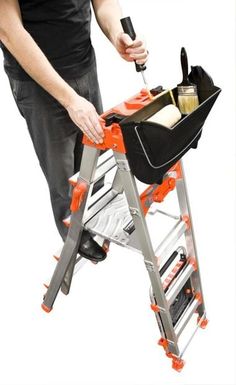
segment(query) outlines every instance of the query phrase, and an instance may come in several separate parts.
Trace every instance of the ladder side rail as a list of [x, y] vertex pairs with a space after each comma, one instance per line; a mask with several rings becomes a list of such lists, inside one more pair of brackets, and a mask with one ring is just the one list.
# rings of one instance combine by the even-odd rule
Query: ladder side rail
[[205, 312], [205, 306], [204, 302], [202, 286], [201, 282], [200, 271], [198, 260], [197, 250], [195, 238], [189, 200], [186, 182], [183, 165], [183, 161], [180, 161], [181, 172], [181, 176], [176, 180], [176, 188], [181, 215], [182, 217], [186, 216], [189, 218], [190, 224], [189, 228], [185, 232], [185, 236], [187, 252], [188, 256], [195, 258], [196, 262], [197, 269], [193, 272], [190, 278], [192, 286], [196, 293], [200, 292], [202, 296], [202, 302], [198, 308], [200, 318]]
[[[84, 215], [88, 209], [89, 199], [91, 195], [93, 186], [92, 182], [94, 178], [99, 160], [100, 151], [90, 146], [84, 145], [81, 162], [80, 171], [77, 181], [78, 184], [80, 180], [86, 181], [87, 187], [87, 194], [83, 211], [83, 215], [81, 217], [81, 221], [80, 226], [83, 230], [83, 221]], [[76, 262], [76, 257], [72, 259], [69, 265], [65, 275], [61, 286], [61, 290], [63, 294], [68, 295], [70, 290], [74, 269]], [[73, 222], [73, 217], [71, 217], [71, 225]], [[79, 211], [83, 208], [81, 207]], [[78, 244], [79, 247], [79, 241]], [[75, 236], [76, 238], [76, 233]], [[77, 249], [78, 251], [78, 246]]]
[[160, 312], [159, 314], [165, 331], [165, 336], [169, 343], [168, 347], [172, 354], [179, 355], [179, 351], [176, 334], [173, 326], [161, 280], [157, 263], [147, 226], [140, 202], [139, 195], [134, 177], [130, 170], [128, 161], [125, 154], [119, 153], [114, 151], [114, 156], [116, 159], [122, 184], [124, 188], [125, 193], [138, 237], [145, 264], [150, 278], [154, 297], [157, 301], [158, 308]]
[[[71, 214], [71, 222], [65, 242], [59, 259], [47, 291], [44, 297], [44, 300], [42, 306], [46, 311], [50, 311], [52, 308], [57, 295], [57, 294], [63, 284], [63, 290], [67, 295], [70, 289], [71, 279], [76, 261], [77, 253], [82, 232], [82, 221], [87, 200], [89, 187], [87, 188], [84, 198], [79, 209]], [[84, 146], [82, 158], [80, 178], [86, 183], [88, 187], [93, 177], [100, 151], [95, 148]], [[67, 277], [65, 281], [65, 279], [67, 273]]]
[[124, 189], [122, 183], [119, 171], [119, 170], [117, 167], [116, 173], [113, 180], [112, 185], [112, 189], [118, 193], [123, 193]]

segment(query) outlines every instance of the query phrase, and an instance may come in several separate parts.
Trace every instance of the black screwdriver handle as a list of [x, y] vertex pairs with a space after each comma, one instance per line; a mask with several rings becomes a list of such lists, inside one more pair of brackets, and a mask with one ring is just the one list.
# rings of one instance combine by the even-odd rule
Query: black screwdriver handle
[[[128, 34], [132, 40], [135, 40], [136, 36], [136, 34], [134, 30], [132, 22], [130, 17], [125, 17], [120, 20], [121, 22], [124, 33]], [[146, 70], [146, 68], [145, 64], [138, 64], [135, 62], [136, 71], [138, 72]]]

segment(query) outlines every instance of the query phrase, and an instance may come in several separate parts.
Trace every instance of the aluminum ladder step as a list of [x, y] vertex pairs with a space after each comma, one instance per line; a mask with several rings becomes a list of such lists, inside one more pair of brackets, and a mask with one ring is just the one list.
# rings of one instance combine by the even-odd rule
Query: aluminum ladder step
[[[95, 183], [101, 178], [104, 176], [111, 170], [116, 166], [116, 162], [112, 152], [113, 151], [109, 150], [100, 155], [95, 172], [95, 174], [91, 183]], [[69, 178], [69, 183], [73, 186], [75, 186], [80, 175], [80, 172], [78, 172]]]

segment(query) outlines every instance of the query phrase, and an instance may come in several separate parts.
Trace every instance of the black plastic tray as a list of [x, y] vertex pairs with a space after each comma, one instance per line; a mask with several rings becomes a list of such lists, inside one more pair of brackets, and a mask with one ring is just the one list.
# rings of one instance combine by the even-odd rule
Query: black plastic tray
[[[120, 122], [121, 127], [127, 152], [127, 156], [132, 173], [141, 181], [148, 184], [157, 183], [161, 183], [164, 175], [190, 148], [196, 148], [201, 135], [203, 126], [206, 119], [221, 90], [220, 88], [214, 86], [211, 91], [207, 91], [201, 96], [199, 107], [190, 114], [184, 117], [171, 129], [169, 129], [159, 124], [147, 121], [147, 119], [166, 105], [173, 103], [170, 92], [164, 93], [148, 105]], [[177, 87], [172, 92], [177, 104]]]

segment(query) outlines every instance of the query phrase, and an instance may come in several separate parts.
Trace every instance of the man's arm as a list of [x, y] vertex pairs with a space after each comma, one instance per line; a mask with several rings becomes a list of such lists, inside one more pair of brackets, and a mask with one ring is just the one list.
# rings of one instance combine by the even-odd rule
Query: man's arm
[[120, 20], [122, 17], [122, 12], [118, 0], [92, 0], [94, 10], [97, 21], [100, 27], [103, 32], [115, 47], [122, 58], [128, 61], [133, 61], [135, 60], [138, 64], [142, 64], [146, 62], [148, 54], [144, 41], [142, 39], [136, 38], [133, 42], [128, 35], [124, 33], [121, 25]]
[[45, 56], [31, 36], [24, 28], [22, 22], [18, 0], [0, 0], [0, 39], [2, 42], [32, 79], [33, 79], [66, 108], [71, 118], [74, 122], [92, 141], [101, 142], [104, 135], [98, 119], [98, 115], [93, 105], [85, 99], [79, 96], [59, 75], [53, 68]]

